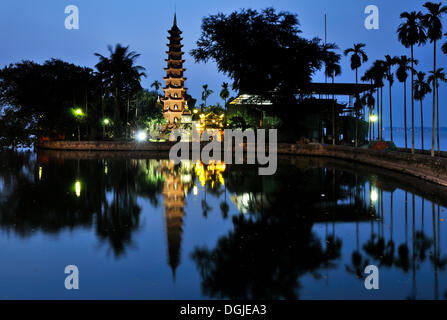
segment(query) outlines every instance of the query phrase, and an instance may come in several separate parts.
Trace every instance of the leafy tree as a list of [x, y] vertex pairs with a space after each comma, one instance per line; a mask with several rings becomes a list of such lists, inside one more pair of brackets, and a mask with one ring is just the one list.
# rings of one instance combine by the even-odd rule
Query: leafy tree
[[[120, 134], [120, 124], [125, 122], [127, 128], [127, 123], [129, 119], [129, 101], [131, 96], [136, 92], [141, 89], [140, 79], [147, 75], [143, 72], [145, 68], [134, 64], [136, 60], [140, 55], [133, 51], [129, 51], [129, 47], [124, 47], [120, 44], [117, 44], [114, 49], [111, 45], [108, 48], [110, 56], [106, 57], [98, 53], [94, 54], [100, 59], [96, 66], [97, 70], [103, 74], [103, 80], [104, 86], [112, 94], [114, 101], [114, 128], [116, 136]], [[127, 99], [127, 107], [125, 102]]]
[[244, 9], [226, 15], [222, 13], [205, 17], [202, 22], [202, 32], [195, 49], [190, 52], [196, 62], [205, 62], [212, 60], [216, 62], [219, 71], [230, 77], [233, 81], [233, 89], [242, 93], [258, 95], [273, 102], [274, 108], [270, 108], [284, 120], [290, 127], [295, 128], [293, 121], [294, 117], [293, 113], [299, 114], [299, 110], [290, 107], [297, 104], [297, 91], [309, 85], [312, 75], [321, 68], [325, 54], [320, 39], [307, 40], [299, 36], [301, 32], [296, 15], [288, 12], [277, 12], [272, 8], [268, 8], [259, 12], [251, 9]]
[[[66, 139], [75, 134], [76, 127], [73, 121], [72, 108], [82, 108], [85, 113], [90, 106], [89, 114], [95, 115], [94, 110], [98, 107], [97, 90], [98, 79], [91, 69], [74, 65], [60, 60], [52, 59], [41, 65], [31, 61], [25, 61], [7, 66], [0, 70], [0, 105], [10, 107], [8, 114], [8, 121], [4, 121], [3, 125], [12, 125], [23, 120], [30, 124], [26, 127], [28, 132], [38, 138], [46, 137]], [[12, 121], [13, 116], [18, 119]]]

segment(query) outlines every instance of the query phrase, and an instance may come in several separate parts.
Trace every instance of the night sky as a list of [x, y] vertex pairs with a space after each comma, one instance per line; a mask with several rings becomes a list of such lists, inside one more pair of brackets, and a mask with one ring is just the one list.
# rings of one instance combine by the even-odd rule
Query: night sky
[[[370, 61], [359, 70], [361, 76], [375, 59], [383, 59], [384, 55], [410, 55], [409, 49], [405, 49], [397, 40], [396, 30], [401, 21], [398, 17], [402, 11], [422, 10], [422, 4], [426, 1], [416, 0], [305, 0], [274, 1], [270, 0], [228, 0], [222, 1], [204, 0], [175, 1], [129, 0], [125, 1], [93, 0], [1, 0], [0, 5], [0, 66], [26, 59], [33, 60], [40, 63], [50, 58], [57, 58], [80, 65], [92, 67], [98, 62], [93, 53], [107, 54], [107, 45], [119, 43], [128, 46], [142, 55], [136, 62], [146, 68], [148, 76], [142, 83], [147, 89], [154, 80], [162, 80], [164, 73], [167, 30], [171, 28], [175, 5], [177, 13], [178, 24], [183, 32], [187, 83], [186, 86], [193, 97], [200, 100], [202, 84], [207, 83], [215, 93], [208, 99], [209, 103], [221, 101], [218, 95], [221, 83], [230, 80], [218, 72], [214, 63], [196, 64], [188, 54], [199, 37], [202, 17], [220, 12], [227, 13], [244, 8], [262, 9], [268, 7], [289, 11], [298, 14], [304, 38], [324, 37], [324, 13], [328, 15], [328, 41], [337, 43], [342, 50], [358, 42], [364, 42]], [[393, 87], [393, 126], [403, 126], [403, 87], [397, 80]], [[433, 67], [433, 45], [429, 43], [424, 47], [415, 49], [415, 58], [421, 60], [417, 69], [428, 73]], [[378, 5], [380, 12], [380, 30], [368, 30], [364, 27], [365, 7], [371, 4]], [[66, 15], [63, 11], [67, 5], [77, 5], [80, 12], [80, 30], [66, 30], [64, 24]], [[338, 82], [355, 82], [355, 73], [350, 70], [349, 58], [344, 57], [342, 63], [342, 75], [335, 80]], [[441, 84], [440, 93], [440, 116], [441, 126], [447, 126], [446, 84]], [[426, 126], [431, 126], [431, 94], [424, 101], [424, 122]], [[388, 126], [388, 89], [384, 90], [384, 125]], [[438, 54], [438, 67], [447, 67], [447, 57], [439, 49]], [[419, 124], [420, 104], [416, 102], [416, 123]], [[320, 73], [315, 75], [314, 81], [324, 81], [324, 76]], [[447, 15], [443, 21], [447, 31]]]

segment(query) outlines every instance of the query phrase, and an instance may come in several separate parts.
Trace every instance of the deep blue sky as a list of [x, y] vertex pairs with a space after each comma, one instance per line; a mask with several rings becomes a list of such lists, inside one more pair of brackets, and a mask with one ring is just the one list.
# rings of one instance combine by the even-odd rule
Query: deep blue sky
[[[271, 6], [279, 10], [285, 10], [298, 14], [304, 36], [308, 38], [324, 36], [324, 14], [328, 14], [328, 41], [337, 43], [342, 50], [357, 42], [367, 43], [366, 49], [370, 60], [360, 71], [360, 75], [376, 59], [383, 58], [384, 54], [396, 55], [409, 54], [409, 50], [403, 48], [397, 40], [396, 30], [400, 22], [399, 16], [402, 11], [421, 10], [423, 1], [417, 0], [266, 0], [228, 0], [224, 1], [206, 0], [173, 1], [131, 0], [123, 1], [95, 0], [1, 0], [0, 5], [0, 66], [26, 59], [42, 62], [52, 57], [82, 65], [93, 67], [97, 60], [93, 52], [107, 54], [107, 45], [121, 43], [142, 54], [137, 63], [147, 68], [148, 78], [143, 81], [143, 86], [148, 88], [155, 79], [162, 80], [167, 38], [167, 30], [171, 27], [175, 4], [177, 9], [178, 24], [184, 33], [184, 51], [188, 52], [193, 48], [200, 34], [201, 21], [204, 16], [221, 12], [227, 13], [244, 8], [262, 9]], [[223, 75], [218, 73], [215, 64], [195, 64], [188, 53], [185, 58], [188, 78], [186, 85], [193, 96], [200, 99], [201, 86], [206, 82], [215, 92], [208, 101], [212, 103], [219, 101], [218, 92], [223, 81], [230, 81]], [[403, 126], [403, 91], [401, 84], [397, 82], [393, 85], [394, 126]], [[371, 4], [378, 5], [380, 12], [380, 30], [366, 30], [363, 23], [366, 16], [364, 12], [365, 7]], [[67, 5], [77, 5], [80, 11], [80, 30], [66, 30], [64, 26], [65, 15], [64, 10]], [[427, 73], [432, 67], [432, 45], [429, 44], [422, 48], [416, 48], [415, 57], [422, 61], [417, 68]], [[343, 74], [335, 81], [354, 82], [356, 77], [349, 67], [349, 58], [343, 57]], [[446, 106], [447, 96], [444, 83], [440, 89], [441, 125], [446, 126], [447, 113]], [[424, 109], [425, 125], [431, 125], [431, 96], [426, 97]], [[438, 57], [438, 66], [447, 67], [447, 57], [439, 50]], [[388, 103], [386, 103], [384, 124], [388, 126]], [[317, 74], [313, 81], [325, 81], [321, 74]], [[417, 103], [416, 120], [419, 124], [419, 103]], [[447, 26], [447, 16], [443, 23]]]

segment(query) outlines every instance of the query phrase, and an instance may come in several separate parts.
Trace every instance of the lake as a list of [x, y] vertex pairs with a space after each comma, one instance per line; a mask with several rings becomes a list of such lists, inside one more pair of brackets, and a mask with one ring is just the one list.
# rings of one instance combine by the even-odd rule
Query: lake
[[[194, 163], [188, 160], [176, 165], [168, 160], [146, 154], [45, 152], [38, 153], [0, 152], [0, 299], [442, 299], [447, 298], [447, 191], [429, 183], [389, 171], [336, 160], [299, 157], [280, 157], [277, 174], [260, 177], [256, 166]], [[379, 290], [367, 290], [364, 285], [365, 267], [373, 264], [379, 269]], [[75, 265], [79, 271], [79, 290], [67, 290], [64, 284], [67, 276], [64, 272], [67, 265]]]

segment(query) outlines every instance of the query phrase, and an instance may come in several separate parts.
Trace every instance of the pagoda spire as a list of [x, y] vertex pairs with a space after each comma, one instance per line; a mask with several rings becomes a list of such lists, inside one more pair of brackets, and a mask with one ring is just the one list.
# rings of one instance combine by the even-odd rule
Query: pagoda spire
[[181, 36], [182, 32], [177, 25], [177, 21], [176, 12], [174, 14], [173, 25], [168, 32], [169, 33], [168, 40], [169, 38], [168, 46], [169, 50], [166, 52], [168, 56], [166, 60], [167, 65], [165, 69], [166, 75], [163, 79], [167, 82], [163, 89], [164, 93], [164, 97], [161, 99], [163, 103], [163, 111], [164, 117], [167, 121], [167, 127], [171, 129], [180, 126], [181, 117], [186, 105], [187, 93], [187, 89], [184, 85], [186, 78], [184, 75], [186, 69], [182, 66], [184, 62], [183, 57], [184, 52], [181, 49], [183, 46], [181, 42], [182, 38]]

